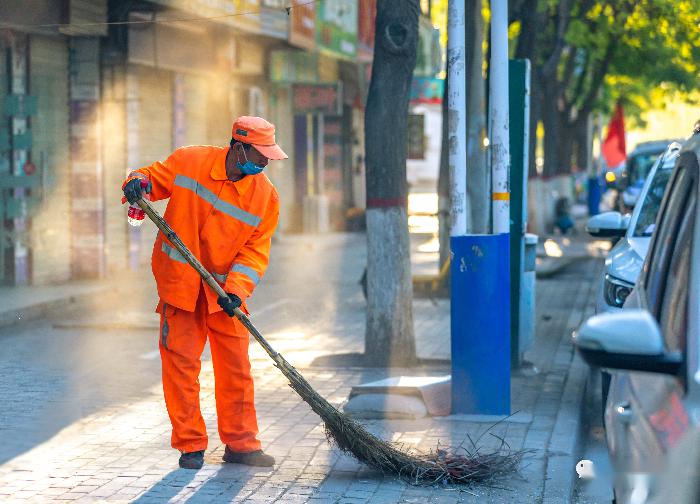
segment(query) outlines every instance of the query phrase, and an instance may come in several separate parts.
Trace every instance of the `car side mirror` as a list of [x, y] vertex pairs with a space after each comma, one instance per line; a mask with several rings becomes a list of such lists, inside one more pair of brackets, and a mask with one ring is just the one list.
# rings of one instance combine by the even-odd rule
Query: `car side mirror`
[[612, 211], [593, 216], [587, 221], [586, 229], [588, 233], [595, 237], [619, 237], [624, 236], [629, 225], [630, 217], [627, 215], [623, 216], [620, 212]]
[[615, 369], [672, 374], [677, 374], [681, 365], [680, 355], [665, 352], [662, 334], [656, 321], [647, 310], [624, 310], [620, 312], [597, 315], [588, 319], [573, 336], [574, 344], [586, 362], [592, 366]]

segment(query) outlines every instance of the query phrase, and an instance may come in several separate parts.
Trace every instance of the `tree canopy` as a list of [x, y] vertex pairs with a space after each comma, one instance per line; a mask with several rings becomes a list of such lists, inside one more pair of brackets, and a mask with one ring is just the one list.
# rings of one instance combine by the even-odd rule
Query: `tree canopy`
[[518, 58], [530, 58], [533, 69], [533, 116], [531, 120], [533, 129], [539, 120], [543, 120], [545, 135], [545, 174], [566, 173], [571, 165], [572, 144], [576, 144], [591, 112], [597, 109], [608, 113], [618, 99], [624, 103], [628, 114], [638, 115], [652, 106], [658, 106], [669, 92], [681, 91], [689, 93], [699, 87], [698, 66], [700, 51], [700, 0], [516, 0], [511, 3], [511, 17], [512, 54]]

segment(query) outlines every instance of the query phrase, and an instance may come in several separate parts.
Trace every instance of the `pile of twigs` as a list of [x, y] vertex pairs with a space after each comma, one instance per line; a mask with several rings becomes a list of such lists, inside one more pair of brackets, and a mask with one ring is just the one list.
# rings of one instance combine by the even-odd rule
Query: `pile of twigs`
[[472, 441], [472, 450], [461, 447], [458, 451], [437, 449], [429, 454], [413, 453], [405, 452], [395, 443], [385, 441], [367, 431], [358, 423], [344, 415], [315, 391], [299, 372], [278, 354], [277, 366], [288, 379], [291, 386], [324, 422], [327, 437], [343, 451], [351, 454], [357, 459], [370, 467], [383, 473], [396, 475], [413, 484], [424, 485], [454, 483], [466, 484], [479, 482], [483, 483], [517, 470], [523, 455], [524, 451], [512, 451], [502, 439], [500, 448], [488, 453], [481, 453]]

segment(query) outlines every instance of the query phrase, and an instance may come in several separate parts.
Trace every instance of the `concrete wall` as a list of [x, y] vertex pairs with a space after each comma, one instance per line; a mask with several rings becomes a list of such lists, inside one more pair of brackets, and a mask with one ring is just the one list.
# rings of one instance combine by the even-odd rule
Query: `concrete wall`
[[107, 273], [123, 270], [127, 267], [128, 249], [126, 206], [121, 204], [122, 191], [121, 187], [127, 173], [126, 149], [126, 68], [122, 65], [104, 67], [102, 78], [102, 123], [103, 139], [102, 158], [104, 169], [105, 226], [106, 268]]

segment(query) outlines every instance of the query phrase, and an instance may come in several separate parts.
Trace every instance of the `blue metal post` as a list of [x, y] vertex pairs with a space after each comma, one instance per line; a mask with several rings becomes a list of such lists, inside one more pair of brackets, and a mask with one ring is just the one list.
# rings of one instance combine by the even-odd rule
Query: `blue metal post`
[[452, 257], [451, 280], [452, 304], [451, 313], [452, 413], [492, 414], [497, 415], [510, 414], [510, 310], [509, 233], [494, 235], [469, 235], [451, 238]]

